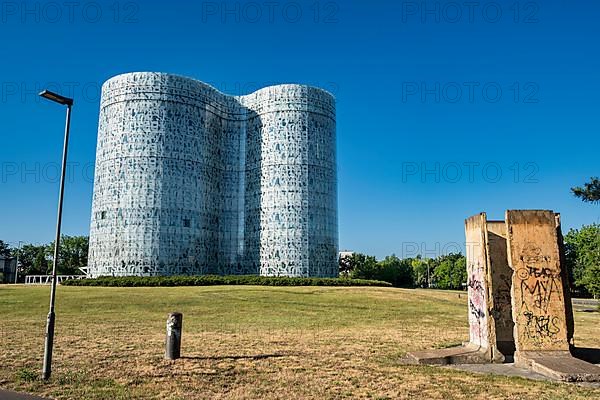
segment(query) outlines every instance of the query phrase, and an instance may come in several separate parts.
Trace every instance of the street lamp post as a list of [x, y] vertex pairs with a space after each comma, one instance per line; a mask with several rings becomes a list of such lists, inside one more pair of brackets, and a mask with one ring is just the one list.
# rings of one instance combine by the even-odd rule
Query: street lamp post
[[18, 276], [19, 258], [19, 253], [20, 255], [22, 241], [18, 241], [18, 249], [16, 257], [15, 275], [15, 279], [14, 283], [17, 284], [18, 282]]
[[43, 90], [39, 95], [47, 99], [63, 105], [67, 105], [66, 118], [61, 173], [57, 218], [55, 242], [54, 243], [54, 253], [52, 273], [52, 277], [49, 312], [47, 318], [43, 367], [42, 376], [44, 380], [50, 379], [51, 373], [52, 356], [55, 322], [55, 299], [57, 279], [57, 266], [59, 255], [63, 200], [65, 178], [66, 170], [67, 154], [71, 114], [71, 110], [73, 103], [73, 99], [65, 97], [47, 90]]

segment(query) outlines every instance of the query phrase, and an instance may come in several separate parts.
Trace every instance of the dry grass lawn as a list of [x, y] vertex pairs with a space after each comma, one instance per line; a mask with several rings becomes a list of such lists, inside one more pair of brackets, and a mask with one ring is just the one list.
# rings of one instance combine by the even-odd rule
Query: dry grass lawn
[[[163, 288], [123, 288], [59, 287], [57, 298], [57, 326], [53, 377], [48, 383], [39, 380], [43, 351], [43, 339], [49, 287], [0, 286], [0, 303], [2, 350], [0, 354], [0, 387], [33, 393], [61, 399], [359, 399], [587, 399], [600, 398], [600, 390], [571, 385], [489, 375], [481, 375], [441, 368], [403, 365], [400, 359], [407, 351], [456, 345], [468, 339], [466, 293], [378, 288], [277, 287], [234, 286]], [[172, 362], [163, 360], [166, 316], [170, 311], [181, 311], [184, 315], [182, 359]], [[576, 343], [583, 347], [600, 347], [600, 314], [576, 312]]]

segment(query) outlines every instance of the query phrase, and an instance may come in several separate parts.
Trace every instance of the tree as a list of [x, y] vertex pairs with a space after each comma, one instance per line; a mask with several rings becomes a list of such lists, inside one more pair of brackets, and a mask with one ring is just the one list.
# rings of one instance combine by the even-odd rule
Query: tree
[[352, 255], [346, 254], [342, 255], [340, 255], [338, 261], [339, 271], [339, 275], [342, 277], [346, 278], [350, 277], [352, 270], [353, 272], [354, 266], [352, 263]]
[[431, 259], [422, 259], [420, 255], [411, 260], [411, 264], [413, 271], [414, 284], [419, 287], [425, 288], [429, 286], [429, 272]]
[[451, 254], [440, 256], [436, 258], [436, 266], [433, 273], [433, 277], [436, 283], [436, 287], [442, 289], [462, 289], [462, 283], [466, 282], [467, 278], [466, 265], [466, 258], [461, 254], [451, 253]]
[[350, 258], [349, 263], [352, 267], [351, 277], [355, 279], [368, 279], [379, 280], [388, 282], [397, 287], [410, 287], [414, 286], [413, 273], [411, 265], [411, 259], [402, 260], [394, 255], [388, 256], [383, 260], [378, 262], [375, 257], [359, 253], [354, 253]]
[[586, 269], [581, 280], [580, 279], [581, 284], [585, 286], [585, 287], [592, 296], [597, 299], [600, 298], [600, 265], [593, 265]]
[[354, 253], [350, 259], [350, 263], [353, 267], [351, 274], [351, 277], [357, 279], [376, 279], [377, 273], [377, 261], [375, 257], [367, 255], [360, 253]]
[[47, 247], [43, 245], [38, 246], [30, 244], [23, 245], [18, 251], [19, 257], [19, 273], [27, 275], [38, 275], [47, 274], [48, 268]]
[[440, 262], [438, 266], [434, 269], [433, 277], [436, 283], [436, 287], [442, 289], [451, 289], [452, 287], [451, 279], [451, 275], [453, 267], [453, 262], [447, 259]]
[[392, 283], [393, 286], [400, 287], [410, 287], [414, 286], [414, 283], [411, 259], [401, 260], [393, 254], [390, 256], [386, 256], [386, 258], [378, 263], [378, 270], [376, 275], [378, 280], [386, 281]]
[[589, 182], [584, 184], [584, 187], [577, 187], [571, 188], [572, 193], [583, 201], [586, 202], [596, 203], [600, 201], [600, 179], [597, 177], [592, 177]]
[[579, 230], [572, 229], [564, 236], [565, 256], [565, 260], [571, 281], [574, 285], [576, 290], [580, 290], [584, 289], [592, 295], [599, 284], [597, 269], [600, 268], [600, 224], [583, 225]]
[[[70, 275], [81, 274], [80, 268], [87, 267], [88, 247], [88, 236], [73, 236], [61, 235], [60, 248], [57, 273], [59, 274]], [[54, 241], [48, 247], [48, 256], [53, 257], [54, 251]]]
[[11, 250], [8, 244], [1, 240], [0, 241], [0, 256], [9, 257], [11, 257]]
[[452, 278], [452, 284], [454, 289], [463, 289], [463, 284], [467, 284], [468, 278], [466, 263], [466, 257], [462, 256], [455, 260], [453, 265]]

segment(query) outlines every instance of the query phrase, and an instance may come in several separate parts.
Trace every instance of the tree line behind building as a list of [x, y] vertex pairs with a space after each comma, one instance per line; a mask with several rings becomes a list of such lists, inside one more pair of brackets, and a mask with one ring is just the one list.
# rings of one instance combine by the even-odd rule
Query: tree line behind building
[[[397, 287], [411, 287], [464, 290], [468, 281], [465, 256], [453, 253], [432, 258], [415, 257], [401, 259], [393, 254], [380, 260], [373, 256], [360, 253], [354, 253], [339, 257], [340, 278], [378, 280], [388, 282]], [[580, 229], [571, 229], [564, 237], [567, 268], [570, 274], [573, 296], [592, 296], [600, 299], [600, 224], [583, 225]], [[46, 275], [51, 273], [54, 243], [38, 245], [34, 244], [24, 244], [19, 248], [10, 246], [0, 239], [0, 257], [11, 258], [18, 258], [19, 281], [23, 283], [25, 275]], [[65, 236], [61, 238], [58, 268], [57, 273], [61, 275], [74, 275], [83, 274], [81, 269], [87, 266], [88, 236]], [[4, 279], [0, 275], [0, 283]]]

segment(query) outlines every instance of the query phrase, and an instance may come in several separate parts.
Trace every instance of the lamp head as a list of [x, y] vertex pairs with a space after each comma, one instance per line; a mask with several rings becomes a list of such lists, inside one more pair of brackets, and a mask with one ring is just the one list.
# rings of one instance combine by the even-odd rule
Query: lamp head
[[40, 95], [40, 96], [52, 101], [53, 101], [62, 105], [72, 106], [73, 104], [73, 99], [57, 94], [48, 90], [44, 90], [38, 94]]

